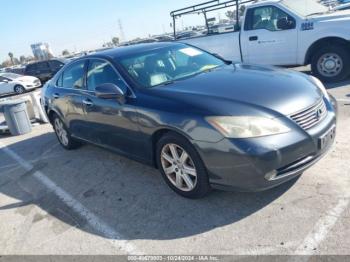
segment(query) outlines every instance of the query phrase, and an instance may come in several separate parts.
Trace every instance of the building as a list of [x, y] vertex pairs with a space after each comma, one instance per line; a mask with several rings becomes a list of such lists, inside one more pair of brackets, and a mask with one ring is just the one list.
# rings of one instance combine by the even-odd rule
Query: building
[[33, 54], [37, 60], [46, 60], [52, 58], [53, 56], [52, 52], [48, 43], [35, 43], [37, 44], [32, 44], [31, 47]]

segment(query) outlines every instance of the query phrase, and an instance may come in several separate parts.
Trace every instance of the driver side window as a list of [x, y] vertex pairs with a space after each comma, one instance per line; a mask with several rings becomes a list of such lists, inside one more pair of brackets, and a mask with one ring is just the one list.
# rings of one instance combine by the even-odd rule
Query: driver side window
[[265, 29], [269, 31], [279, 31], [286, 30], [288, 29], [283, 29], [278, 26], [278, 20], [284, 19], [292, 25], [289, 29], [293, 29], [293, 24], [295, 26], [295, 19], [280, 9], [274, 6], [262, 6], [264, 7], [259, 7], [248, 10], [247, 16], [248, 20], [245, 27], [245, 30], [254, 30]]

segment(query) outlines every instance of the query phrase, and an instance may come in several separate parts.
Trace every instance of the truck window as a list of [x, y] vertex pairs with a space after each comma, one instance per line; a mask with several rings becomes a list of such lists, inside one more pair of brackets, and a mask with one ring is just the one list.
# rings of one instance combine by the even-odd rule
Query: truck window
[[63, 67], [64, 64], [62, 62], [55, 60], [50, 60], [49, 63], [51, 69], [55, 72], [59, 71], [60, 68]]
[[264, 6], [262, 7], [252, 8], [247, 11], [247, 15], [246, 19], [245, 28], [243, 28], [247, 31], [250, 30], [254, 30], [265, 29], [271, 31], [279, 31], [283, 30], [277, 27], [277, 23], [279, 19], [285, 18], [289, 21], [293, 22], [295, 29], [295, 19], [280, 9], [274, 6]]
[[28, 72], [32, 72], [36, 70], [37, 70], [37, 68], [36, 64], [29, 64], [31, 65], [27, 65], [26, 70]]

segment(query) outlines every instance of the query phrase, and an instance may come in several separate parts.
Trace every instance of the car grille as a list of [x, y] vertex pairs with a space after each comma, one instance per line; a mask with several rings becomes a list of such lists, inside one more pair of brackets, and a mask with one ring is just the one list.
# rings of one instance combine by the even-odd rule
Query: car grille
[[310, 128], [316, 125], [320, 122], [326, 117], [328, 112], [326, 106], [326, 105], [323, 99], [319, 101], [314, 105], [306, 109], [294, 114], [290, 116], [295, 122], [305, 130]]

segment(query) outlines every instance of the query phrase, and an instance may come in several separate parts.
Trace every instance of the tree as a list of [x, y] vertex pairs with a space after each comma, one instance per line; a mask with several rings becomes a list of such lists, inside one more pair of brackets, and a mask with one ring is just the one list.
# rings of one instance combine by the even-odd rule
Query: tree
[[26, 62], [26, 57], [23, 55], [21, 55], [20, 58], [20, 63], [23, 64]]
[[116, 46], [118, 46], [120, 41], [118, 37], [113, 37], [112, 39], [112, 43]]
[[71, 55], [70, 54], [70, 52], [66, 49], [62, 51], [62, 55], [65, 56]]
[[245, 12], [246, 6], [245, 5], [241, 5], [239, 9], [239, 15], [240, 17], [243, 16], [244, 12]]
[[2, 67], [10, 67], [11, 65], [11, 61], [7, 60], [2, 63]]
[[8, 55], [10, 58], [12, 65], [14, 65], [14, 59], [13, 61], [14, 56], [12, 52], [9, 52]]
[[230, 20], [234, 20], [236, 16], [234, 11], [227, 11], [225, 14]]
[[[228, 11], [225, 13], [226, 17], [228, 17], [232, 22], [232, 20], [236, 20], [237, 19], [236, 16], [236, 11]], [[239, 17], [243, 16], [243, 15], [245, 11], [245, 7], [246, 9], [245, 5], [240, 5], [238, 12], [239, 12]]]

